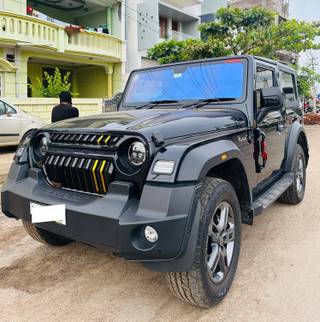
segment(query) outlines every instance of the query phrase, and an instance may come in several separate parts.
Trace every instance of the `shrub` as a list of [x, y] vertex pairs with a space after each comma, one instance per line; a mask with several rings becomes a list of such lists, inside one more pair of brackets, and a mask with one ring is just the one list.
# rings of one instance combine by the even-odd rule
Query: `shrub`
[[[31, 85], [29, 85], [32, 90], [32, 92], [42, 97], [58, 97], [59, 95], [62, 91], [70, 91], [71, 87], [71, 83], [69, 81], [70, 76], [70, 72], [68, 72], [62, 77], [60, 70], [56, 67], [53, 75], [51, 75], [47, 72], [45, 70], [44, 75], [44, 79], [47, 83], [45, 85], [42, 80], [38, 77], [36, 79], [37, 84], [35, 85], [29, 84]], [[72, 96], [76, 96], [79, 94], [75, 93], [71, 93], [74, 95]]]

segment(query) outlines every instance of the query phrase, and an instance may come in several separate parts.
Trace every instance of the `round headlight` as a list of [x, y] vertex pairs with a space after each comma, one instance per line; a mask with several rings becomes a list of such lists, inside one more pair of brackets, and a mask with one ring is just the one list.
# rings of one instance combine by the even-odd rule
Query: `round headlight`
[[40, 140], [39, 145], [39, 150], [41, 155], [44, 156], [45, 156], [48, 151], [49, 147], [49, 141], [47, 137], [44, 137]]
[[129, 146], [128, 157], [130, 162], [135, 166], [140, 166], [145, 162], [146, 158], [146, 154], [147, 154], [145, 146], [142, 142], [138, 141], [137, 141], [133, 143], [132, 143], [130, 147]]

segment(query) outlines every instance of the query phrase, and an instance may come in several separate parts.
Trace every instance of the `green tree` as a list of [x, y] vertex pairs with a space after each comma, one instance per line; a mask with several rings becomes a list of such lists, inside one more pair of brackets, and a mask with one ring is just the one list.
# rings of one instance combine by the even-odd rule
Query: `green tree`
[[[59, 68], [56, 67], [53, 75], [51, 75], [47, 72], [45, 70], [44, 74], [44, 78], [46, 85], [38, 76], [36, 79], [37, 84], [35, 85], [29, 85], [32, 90], [33, 93], [42, 97], [58, 97], [61, 92], [64, 91], [70, 91], [71, 87], [71, 83], [69, 81], [70, 76], [70, 72], [67, 72], [63, 77], [62, 75], [59, 69]], [[78, 94], [73, 93], [74, 97]]]
[[171, 63], [177, 62], [183, 60], [181, 55], [182, 53], [182, 49], [186, 46], [186, 42], [182, 41], [170, 40], [159, 43], [159, 44], [156, 45], [148, 50], [148, 57], [157, 61], [162, 64]]
[[293, 20], [285, 21], [277, 24], [275, 18], [275, 13], [269, 10], [259, 7], [249, 9], [229, 8], [220, 8], [215, 15], [216, 19], [212, 22], [201, 24], [200, 29], [202, 36], [202, 40], [190, 40], [175, 42], [172, 40], [159, 44], [149, 50], [149, 57], [156, 59], [161, 63], [164, 63], [221, 56], [231, 54], [235, 55], [248, 54], [257, 55], [272, 58], [277, 58], [281, 52], [286, 51], [297, 54], [308, 49], [315, 49], [319, 48], [315, 41], [316, 37], [320, 35], [320, 28], [315, 24]]
[[307, 99], [312, 98], [312, 90], [314, 86], [315, 83], [320, 83], [320, 74], [315, 71], [309, 67], [304, 66], [298, 68], [298, 80], [299, 94], [303, 97]]

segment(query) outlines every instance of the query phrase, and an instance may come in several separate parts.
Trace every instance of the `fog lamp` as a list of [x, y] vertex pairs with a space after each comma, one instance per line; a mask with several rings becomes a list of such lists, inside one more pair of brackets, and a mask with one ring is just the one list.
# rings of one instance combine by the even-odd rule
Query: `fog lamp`
[[145, 237], [150, 243], [155, 243], [158, 239], [158, 234], [156, 230], [152, 227], [150, 226], [146, 226], [144, 231]]

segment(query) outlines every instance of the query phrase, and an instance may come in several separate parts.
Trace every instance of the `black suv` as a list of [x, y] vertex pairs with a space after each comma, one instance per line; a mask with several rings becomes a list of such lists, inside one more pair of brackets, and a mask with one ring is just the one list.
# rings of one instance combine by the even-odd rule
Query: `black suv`
[[181, 299], [197, 306], [210, 307], [220, 301], [227, 293], [234, 278], [240, 251], [241, 223], [252, 224], [254, 216], [259, 215], [275, 201], [297, 205], [304, 197], [308, 159], [308, 146], [297, 89], [296, 72], [287, 66], [267, 59], [249, 56], [238, 56], [166, 65], [132, 72], [116, 112], [60, 122], [33, 132], [23, 139], [18, 149], [6, 183], [2, 191], [2, 212], [10, 218], [21, 219], [28, 233], [35, 239], [53, 246], [58, 246], [77, 241], [112, 250], [116, 254], [128, 260], [138, 261], [150, 269], [167, 273], [167, 279], [172, 292]]

